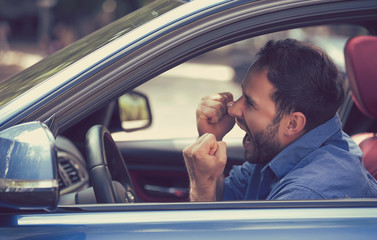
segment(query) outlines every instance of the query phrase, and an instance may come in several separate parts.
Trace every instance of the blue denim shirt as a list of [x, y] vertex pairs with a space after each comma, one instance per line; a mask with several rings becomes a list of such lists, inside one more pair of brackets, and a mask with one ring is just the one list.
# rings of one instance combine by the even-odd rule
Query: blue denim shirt
[[332, 119], [312, 130], [301, 137], [284, 149], [265, 166], [258, 164], [253, 164], [246, 162], [241, 166], [236, 166], [231, 170], [230, 174], [225, 180], [224, 200], [266, 200], [321, 199], [348, 198], [360, 198], [377, 197], [377, 182], [366, 170], [361, 160], [362, 153], [359, 147], [353, 142], [351, 138], [342, 131], [339, 116], [335, 115]]

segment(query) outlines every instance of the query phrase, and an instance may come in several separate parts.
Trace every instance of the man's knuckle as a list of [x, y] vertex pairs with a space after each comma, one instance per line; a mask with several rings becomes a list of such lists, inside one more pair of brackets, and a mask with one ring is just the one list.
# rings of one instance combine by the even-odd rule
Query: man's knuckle
[[183, 154], [187, 156], [188, 154], [188, 148], [190, 147], [185, 147], [182, 152], [183, 152]]
[[193, 151], [191, 156], [193, 156], [191, 157], [195, 160], [200, 158], [200, 153], [197, 151]]
[[208, 139], [212, 141], [215, 140], [216, 140], [216, 136], [212, 133], [209, 133], [208, 135]]

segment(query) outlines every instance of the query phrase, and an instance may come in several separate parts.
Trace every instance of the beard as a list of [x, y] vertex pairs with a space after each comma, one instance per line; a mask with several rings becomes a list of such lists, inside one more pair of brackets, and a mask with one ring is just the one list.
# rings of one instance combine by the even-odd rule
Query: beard
[[253, 139], [253, 143], [254, 147], [253, 147], [252, 151], [245, 150], [245, 160], [251, 163], [258, 164], [262, 164], [264, 165], [270, 162], [282, 149], [278, 136], [278, 132], [280, 124], [280, 120], [276, 122], [274, 122], [267, 126], [266, 130], [260, 131], [254, 134]]

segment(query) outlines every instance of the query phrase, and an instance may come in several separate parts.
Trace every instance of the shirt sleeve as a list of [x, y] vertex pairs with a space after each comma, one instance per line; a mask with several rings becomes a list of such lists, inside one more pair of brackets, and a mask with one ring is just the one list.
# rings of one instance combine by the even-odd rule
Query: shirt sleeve
[[225, 201], [240, 200], [244, 200], [245, 198], [246, 192], [248, 188], [248, 182], [253, 171], [255, 166], [254, 165], [247, 162], [240, 166], [233, 166], [232, 170], [231, 170], [229, 175], [224, 181], [224, 193], [223, 200]]

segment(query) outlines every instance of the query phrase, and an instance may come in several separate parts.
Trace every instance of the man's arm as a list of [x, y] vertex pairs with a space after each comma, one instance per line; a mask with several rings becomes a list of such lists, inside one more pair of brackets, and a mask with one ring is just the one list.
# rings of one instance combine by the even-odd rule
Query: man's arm
[[[221, 194], [221, 189], [223, 189], [223, 173], [227, 159], [226, 152], [226, 146], [225, 142], [218, 142], [213, 134], [206, 133], [202, 136], [193, 144], [187, 147], [183, 150], [183, 154], [187, 169], [190, 181], [190, 201], [216, 201], [217, 199], [216, 195]], [[219, 185], [219, 193], [217, 188]]]
[[216, 201], [222, 201], [224, 196], [224, 190], [225, 186], [224, 181], [224, 176], [223, 174], [218, 178], [216, 186]]
[[211, 201], [222, 200], [224, 191], [224, 180], [223, 173], [227, 159], [226, 154], [226, 144], [220, 140], [233, 128], [235, 121], [228, 113], [228, 104], [233, 101], [233, 95], [230, 93], [220, 93], [203, 98], [197, 109], [196, 113], [199, 136], [198, 140], [193, 144], [185, 148], [183, 153], [190, 180], [190, 201]]

